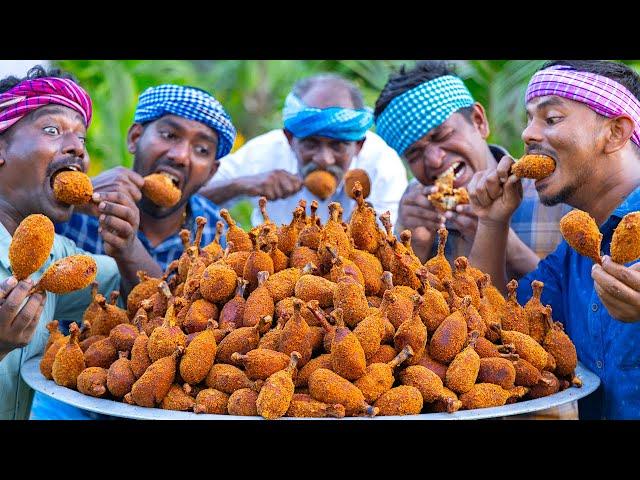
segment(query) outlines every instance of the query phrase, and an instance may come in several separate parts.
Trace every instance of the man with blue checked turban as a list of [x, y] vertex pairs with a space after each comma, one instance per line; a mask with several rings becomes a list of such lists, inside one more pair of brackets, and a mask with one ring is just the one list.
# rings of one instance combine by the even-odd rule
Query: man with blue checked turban
[[[495, 171], [499, 161], [508, 153], [503, 147], [486, 143], [490, 130], [484, 107], [475, 101], [462, 80], [442, 61], [420, 61], [410, 71], [403, 67], [398, 73], [392, 74], [375, 104], [376, 130], [407, 162], [415, 177], [406, 190], [400, 203], [397, 230], [411, 229], [413, 250], [423, 262], [437, 253], [437, 230], [445, 225], [449, 232], [444, 254], [451, 264], [459, 256], [469, 256], [479, 220], [469, 204], [458, 205], [442, 214], [426, 197], [437, 190], [434, 184], [439, 177], [453, 171], [455, 188], [466, 187], [476, 172]], [[559, 230], [559, 221], [570, 208], [563, 203], [549, 208], [540, 203], [533, 180], [524, 180], [524, 200], [511, 219], [506, 253], [508, 278], [519, 278], [536, 267], [541, 258], [553, 251], [562, 239]], [[540, 418], [577, 419], [577, 407], [574, 403], [539, 413]]]
[[[156, 270], [147, 272], [150, 276], [159, 277], [172, 261], [177, 260], [183, 252], [183, 244], [180, 235], [182, 229], [190, 230], [192, 240], [196, 231], [196, 218], [201, 216], [207, 219], [202, 235], [201, 245], [205, 246], [213, 241], [216, 233], [216, 222], [220, 220], [219, 209], [215, 204], [196, 192], [217, 172], [220, 158], [228, 154], [234, 142], [236, 131], [228, 114], [220, 103], [209, 93], [198, 88], [178, 85], [159, 85], [148, 88], [141, 93], [132, 124], [127, 135], [128, 150], [134, 157], [132, 169], [118, 167], [104, 172], [92, 179], [95, 192], [115, 189], [132, 198], [138, 204], [140, 219], [138, 237], [156, 264]], [[81, 248], [94, 253], [103, 253], [104, 245], [100, 238], [97, 219], [86, 212], [74, 214], [68, 222], [56, 225], [57, 232], [74, 240]], [[169, 177], [181, 193], [181, 199], [172, 207], [163, 207], [155, 204], [142, 193], [144, 177], [153, 173], [161, 173]], [[37, 395], [33, 405], [32, 418], [95, 418], [95, 415]]]
[[[399, 217], [396, 230], [408, 229], [412, 230], [412, 247], [423, 262], [437, 252], [437, 230], [444, 225], [449, 231], [445, 254], [451, 262], [458, 256], [468, 256], [477, 226], [477, 218], [468, 204], [459, 205], [444, 213], [436, 209], [426, 196], [436, 191], [435, 181], [453, 172], [455, 188], [465, 187], [475, 172], [496, 168], [497, 163], [508, 152], [500, 146], [486, 143], [491, 131], [484, 107], [474, 99], [462, 80], [442, 61], [421, 61], [409, 70], [404, 68], [392, 75], [377, 100], [375, 111], [377, 133], [405, 159], [415, 177], [404, 193], [399, 208]], [[540, 203], [532, 181], [525, 184], [525, 201], [512, 220], [508, 257], [509, 276], [518, 278], [536, 266], [539, 259], [554, 250], [561, 239], [558, 227], [559, 220], [569, 207], [561, 205], [547, 208]]]
[[[398, 155], [375, 134], [368, 130], [374, 121], [370, 109], [365, 108], [361, 92], [354, 85], [335, 74], [321, 74], [298, 81], [286, 98], [283, 113], [283, 129], [274, 130], [250, 140], [237, 151], [223, 158], [217, 174], [200, 193], [220, 204], [245, 196], [251, 197], [254, 207], [252, 218], [253, 225], [261, 224], [263, 220], [257, 207], [259, 197], [264, 196], [269, 200], [268, 215], [276, 224], [289, 223], [299, 200], [304, 199], [309, 205], [314, 199], [319, 203], [318, 214], [324, 223], [328, 220], [328, 203], [340, 202], [344, 208], [343, 217], [348, 219], [356, 204], [345, 191], [343, 178], [346, 172], [353, 169], [364, 169], [371, 180], [371, 192], [367, 199], [379, 215], [388, 209], [394, 222], [397, 214], [398, 202], [407, 184], [405, 169]], [[329, 178], [331, 186], [326, 192], [318, 192], [309, 181], [319, 171]]]

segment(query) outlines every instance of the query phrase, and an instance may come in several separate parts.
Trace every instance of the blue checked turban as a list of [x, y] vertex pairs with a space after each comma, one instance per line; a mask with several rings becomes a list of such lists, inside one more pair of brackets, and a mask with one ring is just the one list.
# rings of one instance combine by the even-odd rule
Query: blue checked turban
[[407, 148], [424, 136], [431, 130], [445, 122], [451, 114], [460, 109], [474, 104], [474, 99], [460, 78], [450, 75], [446, 75], [434, 79], [417, 86], [393, 99], [376, 120], [376, 131], [399, 155], [403, 155]]
[[284, 128], [290, 131], [295, 137], [302, 138], [313, 136], [321, 136], [343, 141], [358, 141], [364, 139], [366, 132], [373, 124], [373, 116], [370, 109], [357, 110], [338, 107], [331, 107], [322, 109], [310, 107], [304, 104], [300, 98], [291, 93], [286, 98], [283, 112]]
[[143, 123], [155, 120], [167, 114], [172, 114], [202, 123], [208, 126], [218, 133], [218, 142], [216, 158], [221, 158], [229, 153], [235, 140], [236, 132], [230, 117], [221, 104], [211, 95], [207, 92], [197, 88], [166, 84], [148, 88], [140, 95], [134, 118], [135, 123]]

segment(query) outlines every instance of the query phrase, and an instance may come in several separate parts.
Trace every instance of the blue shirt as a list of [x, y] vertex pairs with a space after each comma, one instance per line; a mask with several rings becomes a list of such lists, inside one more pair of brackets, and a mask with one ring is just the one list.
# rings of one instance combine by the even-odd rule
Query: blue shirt
[[[563, 240], [556, 250], [541, 262], [536, 270], [523, 277], [519, 284], [517, 295], [519, 302], [524, 305], [532, 295], [531, 283], [535, 278], [545, 283], [541, 300], [553, 308], [553, 319], [563, 323], [566, 332], [575, 344], [579, 360], [600, 377], [601, 384], [597, 391], [579, 401], [580, 419], [640, 419], [640, 322], [625, 323], [615, 319], [610, 315], [596, 293], [591, 275], [593, 260], [580, 255]], [[601, 251], [608, 256], [613, 232], [625, 214], [640, 210], [640, 187], [627, 196], [600, 228], [603, 235]]]
[[[55, 225], [56, 232], [73, 240], [80, 248], [93, 253], [104, 254], [103, 240], [98, 232], [99, 223], [96, 217], [83, 214], [73, 214], [68, 222]], [[221, 219], [218, 206], [203, 196], [195, 194], [190, 197], [187, 208], [187, 218], [183, 228], [190, 229], [192, 241], [196, 230], [195, 218], [200, 215], [206, 218], [207, 222], [203, 230], [201, 246], [204, 247], [213, 241], [216, 233], [216, 223]], [[138, 237], [151, 256], [160, 266], [164, 272], [171, 262], [179, 258], [183, 252], [183, 245], [178, 231], [157, 245], [153, 247], [143, 232], [139, 230]], [[225, 247], [225, 239], [223, 234], [220, 241], [223, 248]]]

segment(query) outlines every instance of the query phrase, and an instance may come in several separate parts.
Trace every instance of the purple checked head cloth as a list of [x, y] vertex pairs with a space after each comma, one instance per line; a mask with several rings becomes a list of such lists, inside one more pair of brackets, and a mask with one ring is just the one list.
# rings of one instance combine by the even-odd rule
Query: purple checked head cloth
[[633, 143], [640, 147], [640, 101], [625, 87], [611, 78], [588, 72], [578, 71], [569, 66], [561, 65], [555, 65], [535, 73], [528, 85], [525, 96], [525, 103], [536, 97], [551, 95], [558, 96], [582, 103], [586, 105], [597, 113], [608, 118], [624, 115], [629, 116], [634, 122], [635, 126], [631, 139]]
[[81, 114], [88, 129], [91, 120], [92, 112], [92, 103], [88, 93], [72, 80], [52, 77], [43, 77], [35, 79], [25, 80], [8, 90], [0, 94], [0, 134], [7, 130], [26, 115], [39, 108], [51, 104], [58, 104], [73, 109]]

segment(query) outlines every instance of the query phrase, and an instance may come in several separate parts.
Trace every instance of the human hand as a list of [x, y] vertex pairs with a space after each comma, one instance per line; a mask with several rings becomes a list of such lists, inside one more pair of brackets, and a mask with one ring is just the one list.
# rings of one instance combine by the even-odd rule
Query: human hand
[[106, 254], [115, 258], [126, 259], [135, 251], [131, 248], [136, 239], [139, 226], [139, 210], [134, 201], [129, 195], [121, 192], [109, 192], [107, 193], [93, 193], [93, 199], [97, 204], [100, 216], [98, 217], [99, 223], [98, 231], [103, 239]]
[[46, 301], [46, 293], [35, 293], [29, 297], [26, 303], [22, 306], [24, 299], [28, 297], [30, 291], [34, 284], [30, 278], [18, 282], [15, 277], [11, 276], [0, 283], [0, 360], [13, 349], [23, 347], [29, 343], [35, 331]]
[[448, 211], [445, 213], [445, 217], [449, 222], [451, 227], [459, 232], [466, 242], [472, 243], [476, 232], [478, 222], [478, 218], [474, 211], [473, 205], [468, 204], [456, 205], [455, 211]]
[[629, 267], [613, 262], [609, 256], [603, 256], [602, 265], [594, 264], [592, 268], [591, 275], [594, 281], [594, 286], [599, 297], [611, 316], [623, 322], [632, 323], [640, 320], [640, 261]]
[[288, 197], [301, 190], [304, 181], [298, 176], [290, 173], [284, 170], [279, 169], [264, 173], [242, 177], [240, 180], [245, 194], [251, 196], [264, 196], [271, 201]]
[[509, 173], [514, 161], [510, 156], [504, 156], [498, 164], [496, 170], [487, 170], [476, 172], [467, 186], [470, 202], [479, 221], [486, 224], [508, 224], [513, 213], [521, 203], [523, 196], [523, 190], [521, 180], [516, 176]]
[[[132, 170], [121, 166], [119, 166], [103, 172], [91, 179], [93, 185], [94, 193], [98, 193], [121, 192], [126, 194], [136, 203], [142, 198], [142, 194], [141, 190], [144, 184], [144, 178], [140, 175]], [[87, 204], [75, 207], [77, 212], [95, 216], [100, 214], [96, 203], [88, 202]]]

